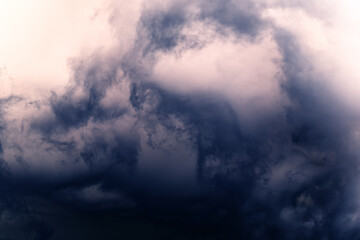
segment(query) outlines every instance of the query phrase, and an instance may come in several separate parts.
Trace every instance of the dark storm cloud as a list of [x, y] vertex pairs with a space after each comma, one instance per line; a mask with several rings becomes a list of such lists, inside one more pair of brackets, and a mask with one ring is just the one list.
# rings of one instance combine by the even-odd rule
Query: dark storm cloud
[[200, 15], [201, 18], [206, 20], [209, 19], [215, 22], [213, 23], [218, 25], [218, 31], [222, 32], [222, 28], [231, 28], [235, 32], [240, 35], [244, 35], [250, 37], [256, 36], [258, 30], [264, 23], [260, 19], [258, 14], [258, 10], [251, 2], [247, 1], [210, 1], [202, 2], [201, 6], [202, 8], [202, 12]]
[[[199, 209], [190, 207], [197, 219], [199, 230], [214, 225], [213, 234], [228, 234], [228, 239], [237, 236], [248, 239], [315, 239], [333, 236], [336, 240], [345, 234], [338, 234], [345, 226], [339, 224], [351, 210], [347, 204], [346, 196], [353, 183], [356, 172], [356, 155], [348, 151], [351, 133], [355, 119], [334, 100], [326, 86], [317, 83], [309, 73], [311, 69], [292, 36], [280, 33], [276, 37], [284, 57], [283, 71], [287, 80], [282, 83], [283, 92], [291, 102], [284, 106], [284, 116], [274, 116], [275, 120], [261, 126], [265, 131], [253, 134], [242, 131], [242, 127], [230, 106], [213, 96], [207, 97], [198, 95], [185, 97], [166, 92], [153, 85], [133, 86], [130, 99], [133, 106], [140, 111], [150, 98], [145, 97], [149, 93], [158, 95], [156, 107], [146, 114], [156, 116], [156, 122], [162, 124], [173, 132], [179, 133], [178, 138], [187, 132], [198, 154], [197, 165], [197, 177], [210, 185], [214, 184], [223, 191], [212, 193], [218, 196], [213, 207], [201, 202], [207, 214], [196, 214]], [[277, 169], [286, 164], [290, 164], [280, 183], [274, 186], [271, 182]], [[168, 117], [174, 115], [185, 125], [184, 129], [177, 129]], [[350, 229], [345, 235], [350, 239], [358, 234], [357, 229]], [[209, 221], [208, 212], [214, 213], [213, 221]], [[257, 192], [264, 191], [264, 195], [258, 197]], [[184, 203], [184, 208], [189, 208], [188, 203]], [[226, 222], [226, 227], [222, 226]]]
[[[258, 10], [251, 2], [219, 1], [201, 1], [194, 3], [190, 1], [180, 1], [171, 3], [163, 9], [153, 9], [143, 12], [138, 29], [137, 48], [142, 48], [143, 55], [152, 54], [157, 51], [162, 51], [167, 52], [172, 50], [183, 43], [183, 50], [190, 48], [198, 48], [205, 45], [199, 38], [199, 36], [188, 36], [181, 31], [194, 21], [201, 21], [205, 22], [211, 26], [215, 26], [218, 32], [222, 34], [226, 34], [226, 29], [231, 29], [232, 33], [236, 33], [240, 36], [244, 36], [250, 39], [256, 37], [258, 31], [263, 27], [264, 23], [259, 19]], [[192, 5], [201, 9], [200, 13], [193, 13], [190, 8]]]
[[[10, 105], [15, 104], [23, 100], [23, 98], [16, 96], [12, 96], [4, 99], [0, 99], [0, 216], [1, 220], [0, 229], [0, 239], [20, 239], [26, 236], [29, 239], [50, 239], [53, 231], [51, 227], [40, 219], [35, 217], [30, 213], [27, 205], [21, 195], [18, 195], [18, 191], [14, 185], [13, 179], [13, 175], [4, 157], [4, 149], [1, 140], [5, 140], [3, 132], [5, 132], [7, 127], [7, 121], [2, 117], [6, 114], [5, 111]], [[15, 157], [24, 164], [26, 164], [21, 158], [20, 156]], [[15, 145], [21, 153], [21, 148]], [[8, 230], [13, 229], [15, 230]]]
[[185, 9], [181, 8], [171, 8], [170, 10], [162, 12], [155, 11], [153, 12], [145, 13], [142, 19], [143, 30], [147, 32], [149, 40], [149, 46], [144, 49], [145, 53], [150, 51], [163, 50], [165, 51], [170, 50], [177, 45], [179, 41], [184, 40], [184, 36], [181, 35], [180, 32], [182, 28], [187, 22], [187, 18], [186, 14]]
[[[229, 238], [238, 235], [246, 239], [315, 239], [323, 238], [334, 239], [344, 238], [349, 239], [358, 237], [359, 231], [352, 227], [347, 216], [355, 206], [347, 199], [353, 188], [357, 169], [356, 158], [357, 154], [350, 151], [351, 135], [357, 119], [334, 99], [329, 89], [311, 74], [312, 69], [296, 40], [289, 34], [276, 29], [276, 40], [283, 58], [282, 70], [286, 80], [279, 79], [284, 94], [291, 102], [284, 105], [283, 116], [273, 116], [275, 120], [258, 127], [268, 130], [261, 133], [253, 134], [245, 133], [231, 108], [214, 97], [190, 96], [184, 97], [169, 93], [154, 86], [133, 86], [131, 98], [132, 106], [139, 110], [147, 102], [146, 93], [158, 94], [156, 107], [148, 115], [156, 115], [156, 120], [174, 132], [180, 132], [180, 136], [187, 132], [198, 153], [198, 166], [197, 177], [224, 190], [218, 199], [217, 206], [206, 211], [214, 212], [217, 207], [226, 212], [225, 216], [233, 220], [224, 231], [221, 226], [225, 219], [215, 214], [215, 225], [220, 228], [218, 235], [230, 229]], [[230, 14], [236, 8], [227, 6], [230, 1], [213, 10], [205, 9], [203, 14], [241, 34], [247, 33], [251, 35], [256, 29], [250, 25], [259, 21], [256, 17], [247, 15], [242, 19], [243, 15]], [[271, 184], [278, 169], [289, 163], [281, 183]], [[178, 131], [167, 118], [174, 114], [187, 127]], [[262, 197], [256, 196], [258, 191], [267, 192]], [[199, 226], [209, 224], [206, 220], [202, 219]]]
[[[91, 219], [95, 216], [107, 223], [128, 217], [138, 229], [159, 228], [158, 235], [153, 235], [154, 239], [188, 238], [223, 239], [358, 239], [360, 232], [350, 218], [351, 214], [357, 214], [357, 203], [350, 199], [356, 197], [357, 152], [353, 152], [351, 137], [357, 119], [334, 99], [327, 87], [315, 79], [311, 73], [313, 66], [307, 60], [295, 38], [290, 34], [274, 28], [276, 42], [283, 59], [280, 67], [284, 78], [279, 80], [283, 94], [289, 101], [283, 104], [281, 113], [275, 113], [264, 121], [259, 121], [256, 130], [250, 131], [241, 123], [234, 107], [223, 96], [208, 93], [180, 94], [167, 90], [151, 81], [151, 71], [158, 52], [170, 52], [183, 43], [190, 48], [197, 45], [182, 32], [183, 27], [198, 19], [214, 25], [221, 35], [226, 27], [237, 36], [245, 36], [246, 41], [256, 38], [258, 31], [266, 25], [259, 16], [258, 9], [248, 2], [219, 1], [199, 2], [201, 12], [196, 14], [186, 11], [190, 3], [185, 2], [143, 12], [138, 27], [138, 35], [133, 49], [123, 58], [96, 55], [73, 64], [73, 78], [63, 94], [53, 94], [48, 103], [50, 109], [46, 116], [34, 117], [29, 133], [40, 134], [41, 144], [48, 146], [47, 150], [54, 148], [57, 154], [67, 153], [70, 158], [64, 164], [71, 167], [80, 160], [85, 163], [88, 169], [74, 176], [23, 175], [14, 177], [14, 189], [10, 190], [10, 175], [6, 163], [2, 158], [5, 148], [0, 140], [0, 202], [7, 210], [11, 191], [15, 199], [23, 199], [27, 207], [43, 209], [47, 207], [58, 214], [64, 211], [68, 215], [62, 218], [82, 220], [75, 227], [53, 221], [56, 226], [47, 226], [41, 219], [53, 218], [43, 214], [35, 215], [40, 219], [27, 226], [30, 232], [36, 232], [35, 239], [48, 239], [59, 230], [81, 232], [82, 224], [95, 224]], [[136, 172], [140, 154], [146, 150], [140, 139], [141, 133], [145, 133], [145, 144], [155, 151], [169, 150], [169, 158], [176, 158], [166, 143], [184, 147], [196, 155], [196, 186], [184, 186], [195, 190], [183, 194], [179, 186], [172, 186], [172, 191], [163, 183], [154, 182]], [[118, 89], [123, 82], [129, 87], [127, 103], [109, 107], [102, 104], [110, 89]], [[112, 225], [110, 230], [99, 222], [98, 229], [106, 229], [101, 233], [96, 232], [96, 236], [110, 238], [118, 234]], [[129, 122], [124, 129], [117, 129], [117, 121]], [[31, 208], [25, 220], [35, 218]], [[1, 117], [0, 134], [5, 127]], [[119, 69], [125, 74], [119, 76]], [[68, 135], [79, 137], [67, 138]]]
[[[303, 173], [311, 176], [296, 190], [292, 194], [288, 193], [296, 202], [295, 216], [304, 226], [306, 222], [313, 224], [307, 233], [309, 238], [314, 238], [326, 237], [330, 239], [349, 238], [357, 238], [359, 231], [355, 228], [350, 230], [349, 226], [339, 224], [352, 211], [348, 204], [349, 189], [353, 189], [356, 173], [358, 168], [356, 163], [357, 153], [350, 150], [353, 143], [351, 138], [358, 119], [342, 105], [332, 96], [329, 88], [321, 81], [317, 81], [310, 75], [312, 66], [307, 63], [306, 59], [302, 54], [300, 48], [295, 39], [288, 35], [281, 32], [277, 35], [277, 41], [284, 57], [283, 71], [287, 80], [283, 85], [284, 91], [291, 101], [290, 106], [285, 108], [289, 130], [288, 134], [291, 139], [292, 145], [304, 155], [310, 167], [305, 168]], [[302, 203], [304, 194], [312, 201], [307, 203]], [[312, 168], [316, 169], [316, 174], [309, 174]], [[347, 233], [342, 232], [343, 227], [349, 229]], [[306, 205], [301, 209], [300, 204]]]
[[[90, 118], [93, 118], [100, 121], [103, 119], [120, 117], [123, 112], [123, 109], [104, 109], [99, 106], [100, 100], [104, 97], [106, 89], [112, 86], [116, 80], [116, 62], [112, 63], [109, 61], [103, 62], [100, 56], [95, 55], [85, 61], [73, 62], [73, 75], [72, 84], [62, 96], [57, 96], [55, 92], [50, 99], [50, 104], [54, 117], [43, 121], [34, 123], [36, 127], [40, 128], [44, 133], [50, 133], [58, 128], [62, 131], [86, 125]], [[77, 90], [81, 91], [83, 95], [79, 97], [75, 96]]]

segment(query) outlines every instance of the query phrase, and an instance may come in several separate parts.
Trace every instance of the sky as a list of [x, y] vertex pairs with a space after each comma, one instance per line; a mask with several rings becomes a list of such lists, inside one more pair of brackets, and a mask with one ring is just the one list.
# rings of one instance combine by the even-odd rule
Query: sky
[[360, 239], [360, 149], [360, 69], [357, 62], [360, 57], [360, 2], [353, 0], [320, 0], [315, 2], [306, 0], [130, 0], [0, 0], [0, 239], [266, 239], [305, 240]]

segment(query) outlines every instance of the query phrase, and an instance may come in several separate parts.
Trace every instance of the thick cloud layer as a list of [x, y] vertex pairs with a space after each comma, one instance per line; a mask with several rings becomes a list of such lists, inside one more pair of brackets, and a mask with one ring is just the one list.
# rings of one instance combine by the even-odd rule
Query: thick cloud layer
[[[348, 93], [349, 86], [340, 87], [339, 81], [352, 86], [345, 73], [348, 65], [341, 62], [333, 73], [328, 70], [339, 62], [334, 56], [345, 54], [345, 50], [333, 53], [330, 47], [348, 44], [334, 35], [341, 10], [334, 18], [324, 7], [297, 1], [291, 4], [280, 1], [177, 1], [142, 1], [105, 2], [102, 14], [108, 14], [114, 40], [109, 47], [92, 50], [69, 61], [70, 80], [63, 88], [50, 91], [46, 97], [37, 97], [14, 90], [1, 92], [0, 109], [0, 239], [81, 239], [355, 239], [359, 238], [358, 167], [359, 117], [354, 89]], [[323, 31], [324, 40], [318, 36], [309, 37], [317, 28]], [[2, 72], [0, 84], [9, 78]], [[325, 1], [334, 10], [337, 3]], [[321, 57], [320, 52], [328, 56], [328, 62]]]

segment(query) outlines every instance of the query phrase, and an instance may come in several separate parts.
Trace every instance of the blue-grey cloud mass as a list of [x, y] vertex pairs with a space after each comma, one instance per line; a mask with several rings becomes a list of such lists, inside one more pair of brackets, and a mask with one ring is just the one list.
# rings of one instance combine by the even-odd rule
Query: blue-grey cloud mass
[[[201, 1], [175, 0], [141, 2], [135, 24], [118, 10], [134, 2], [109, 3], [111, 15], [107, 20], [112, 29], [116, 44], [109, 50], [96, 49], [87, 54], [80, 54], [69, 61], [70, 77], [62, 88], [49, 91], [46, 97], [32, 98], [15, 92], [0, 100], [0, 239], [289, 239], [359, 239], [359, 166], [358, 133], [360, 116], [357, 109], [334, 82], [337, 76], [347, 78], [347, 74], [331, 74], [318, 56], [318, 38], [307, 45], [304, 37], [311, 33], [311, 21], [332, 25], [327, 10], [300, 0], [291, 4], [281, 1], [219, 0]], [[300, 17], [299, 30], [275, 20], [284, 11], [292, 11]], [[125, 28], [128, 20], [130, 30]]]

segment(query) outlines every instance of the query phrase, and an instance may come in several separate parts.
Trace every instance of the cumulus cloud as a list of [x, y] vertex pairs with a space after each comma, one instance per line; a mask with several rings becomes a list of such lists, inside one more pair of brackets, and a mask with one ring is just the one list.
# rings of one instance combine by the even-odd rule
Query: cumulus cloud
[[[49, 28], [36, 18], [29, 17], [25, 5], [2, 4], [19, 13], [20, 19], [32, 20], [28, 24], [8, 15], [15, 28], [7, 39], [15, 38], [16, 32], [25, 37], [23, 42], [0, 41], [2, 48], [12, 47], [1, 60], [5, 66], [0, 72], [1, 95], [0, 104], [0, 214], [2, 220], [0, 238], [61, 239], [136, 238], [173, 239], [355, 239], [359, 237], [358, 169], [359, 117], [357, 106], [357, 69], [351, 60], [357, 57], [357, 46], [350, 38], [357, 35], [350, 28], [359, 21], [355, 14], [344, 15], [357, 5], [351, 1], [340, 3], [325, 0], [320, 4], [310, 4], [306, 1], [232, 1], [189, 1], [185, 0], [163, 1], [101, 1], [66, 3], [59, 8], [69, 17], [64, 23], [58, 15], [51, 17]], [[34, 0], [28, 7], [39, 12], [39, 19], [55, 11], [51, 7]], [[18, 29], [19, 24], [39, 27], [39, 34], [29, 34]], [[62, 56], [58, 55], [59, 48], [42, 46], [39, 36], [45, 41], [63, 44]], [[15, 66], [13, 60], [19, 56], [28, 67]], [[44, 59], [34, 54], [37, 49], [43, 53]], [[84, 15], [73, 14], [84, 8]], [[60, 71], [62, 80], [54, 78]], [[42, 81], [34, 80], [34, 76], [41, 76]], [[35, 48], [26, 48], [25, 41]], [[64, 71], [64, 62], [70, 71]], [[26, 51], [18, 50], [21, 45]], [[48, 62], [48, 58], [58, 59]]]

